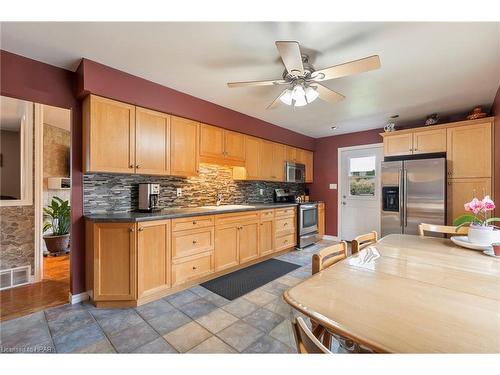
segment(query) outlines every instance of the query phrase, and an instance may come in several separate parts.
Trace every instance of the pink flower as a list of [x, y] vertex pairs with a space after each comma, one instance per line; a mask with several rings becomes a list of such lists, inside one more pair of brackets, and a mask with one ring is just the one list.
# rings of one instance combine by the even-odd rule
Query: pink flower
[[485, 207], [484, 203], [476, 198], [472, 198], [474, 199], [468, 203], [464, 206], [465, 208], [468, 204], [469, 211], [471, 211], [475, 214], [477, 214]]
[[489, 195], [488, 195], [484, 197], [482, 201], [484, 208], [485, 211], [491, 211], [495, 209], [495, 205], [494, 203], [491, 199]]

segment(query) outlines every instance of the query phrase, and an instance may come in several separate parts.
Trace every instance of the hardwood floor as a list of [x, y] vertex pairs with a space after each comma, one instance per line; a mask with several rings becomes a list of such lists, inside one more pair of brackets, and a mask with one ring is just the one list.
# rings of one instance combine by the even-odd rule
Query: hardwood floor
[[6, 290], [0, 292], [0, 320], [6, 320], [25, 315], [68, 302], [69, 288], [69, 255], [54, 257], [48, 257], [44, 258], [44, 279], [40, 282]]

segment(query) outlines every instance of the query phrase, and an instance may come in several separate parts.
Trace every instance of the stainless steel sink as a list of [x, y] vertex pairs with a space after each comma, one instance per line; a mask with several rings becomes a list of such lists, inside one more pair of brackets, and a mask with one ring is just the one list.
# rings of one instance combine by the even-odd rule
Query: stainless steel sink
[[255, 208], [255, 206], [247, 205], [222, 205], [218, 206], [215, 205], [211, 206], [202, 206], [201, 208], [205, 209], [216, 210], [224, 211], [225, 210], [242, 209], [246, 209]]

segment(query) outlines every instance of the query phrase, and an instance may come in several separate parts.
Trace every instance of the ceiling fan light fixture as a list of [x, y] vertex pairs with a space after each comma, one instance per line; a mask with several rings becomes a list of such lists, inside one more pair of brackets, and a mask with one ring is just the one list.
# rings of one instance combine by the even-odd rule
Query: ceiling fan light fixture
[[315, 87], [309, 86], [305, 89], [305, 95], [308, 103], [312, 103], [314, 100], [318, 98], [319, 94]]
[[281, 102], [282, 102], [287, 105], [292, 105], [292, 89], [288, 88], [289, 89], [285, 89], [283, 93], [280, 97]]

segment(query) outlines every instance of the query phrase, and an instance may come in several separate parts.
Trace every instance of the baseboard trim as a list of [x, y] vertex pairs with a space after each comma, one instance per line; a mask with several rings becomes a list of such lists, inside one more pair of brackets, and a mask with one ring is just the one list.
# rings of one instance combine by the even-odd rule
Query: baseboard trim
[[84, 292], [79, 294], [73, 295], [70, 292], [69, 295], [69, 303], [72, 304], [81, 303], [79, 302], [85, 301], [89, 299], [89, 296], [87, 292]]
[[338, 237], [336, 236], [327, 235], [323, 235], [323, 238], [321, 239], [328, 240], [338, 241]]

